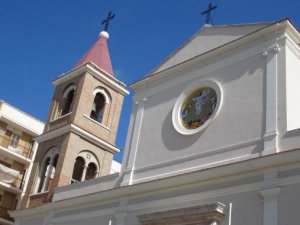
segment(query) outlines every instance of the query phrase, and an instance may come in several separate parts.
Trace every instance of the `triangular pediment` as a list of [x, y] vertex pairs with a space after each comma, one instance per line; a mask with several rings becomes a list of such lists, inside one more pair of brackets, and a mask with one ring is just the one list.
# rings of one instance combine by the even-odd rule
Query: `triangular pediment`
[[258, 24], [236, 25], [214, 26], [203, 26], [199, 31], [180, 47], [176, 50], [149, 74], [150, 75], [158, 73], [190, 59], [203, 54], [209, 51], [228, 43], [243, 37], [247, 35], [265, 27], [272, 23], [256, 23]]

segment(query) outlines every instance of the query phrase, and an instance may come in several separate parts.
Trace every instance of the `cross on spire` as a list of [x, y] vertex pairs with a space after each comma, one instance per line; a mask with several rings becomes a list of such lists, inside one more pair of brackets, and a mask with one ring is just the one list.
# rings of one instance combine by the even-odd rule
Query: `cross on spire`
[[104, 25], [105, 25], [104, 31], [107, 31], [108, 30], [108, 26], [110, 22], [110, 19], [111, 21], [114, 17], [115, 19], [115, 14], [112, 14], [112, 11], [110, 11], [107, 16], [107, 18], [102, 21], [101, 24]]
[[203, 11], [201, 15], [206, 15], [205, 24], [210, 24], [214, 25], [212, 20], [211, 15], [212, 10], [215, 10], [217, 7], [217, 5], [213, 6], [212, 3], [209, 3], [208, 8], [207, 10]]

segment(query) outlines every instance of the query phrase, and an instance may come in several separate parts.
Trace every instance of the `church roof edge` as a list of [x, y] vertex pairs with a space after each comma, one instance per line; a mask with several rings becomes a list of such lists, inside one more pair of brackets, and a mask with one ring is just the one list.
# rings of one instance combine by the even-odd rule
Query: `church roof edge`
[[[236, 43], [247, 37], [249, 37], [253, 35], [258, 34], [258, 32], [265, 30], [268, 28], [272, 27], [277, 24], [279, 24], [285, 22], [289, 23], [294, 30], [299, 36], [299, 32], [298, 30], [293, 24], [290, 20], [289, 18], [284, 18], [274, 22], [260, 23], [251, 23], [250, 26], [253, 25], [261, 24], [265, 24], [267, 25], [254, 31], [246, 35], [234, 40], [217, 47], [194, 57], [190, 58], [171, 67], [165, 69], [161, 71], [156, 72], [157, 69], [175, 54], [182, 48], [188, 44], [192, 39], [200, 33], [203, 28], [203, 27], [182, 45], [178, 48], [160, 64], [143, 77], [130, 85], [130, 87], [134, 89], [139, 87], [144, 82], [150, 78], [155, 77], [163, 72], [167, 71], [185, 63], [194, 59], [205, 55], [209, 53], [217, 50], [221, 48], [230, 44]], [[213, 26], [216, 27], [223, 27], [243, 26], [247, 26], [247, 24], [234, 24], [230, 25], [223, 25]]]

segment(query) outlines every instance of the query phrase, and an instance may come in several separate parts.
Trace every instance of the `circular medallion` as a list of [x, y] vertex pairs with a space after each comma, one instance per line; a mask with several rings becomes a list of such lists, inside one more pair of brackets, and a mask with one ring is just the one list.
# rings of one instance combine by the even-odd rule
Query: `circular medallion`
[[212, 81], [201, 81], [203, 82], [195, 83], [190, 86], [181, 94], [176, 103], [173, 112], [173, 124], [176, 130], [181, 133], [187, 135], [196, 133], [205, 128], [208, 124], [213, 118], [216, 114], [219, 108], [221, 100], [221, 90], [218, 84]]

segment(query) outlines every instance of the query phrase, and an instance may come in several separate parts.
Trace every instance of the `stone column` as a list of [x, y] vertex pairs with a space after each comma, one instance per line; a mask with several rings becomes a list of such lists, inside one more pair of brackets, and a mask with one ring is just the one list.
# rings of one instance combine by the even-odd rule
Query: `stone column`
[[86, 164], [83, 168], [82, 176], [81, 177], [81, 181], [84, 181], [85, 179], [86, 174], [88, 166]]
[[46, 169], [46, 173], [48, 174], [46, 174], [44, 182], [42, 188], [41, 192], [44, 192], [48, 190], [49, 179], [50, 179], [53, 167], [53, 158], [51, 158], [49, 164], [48, 172]]

